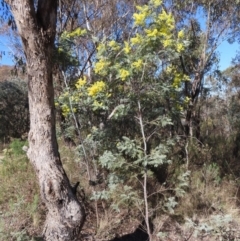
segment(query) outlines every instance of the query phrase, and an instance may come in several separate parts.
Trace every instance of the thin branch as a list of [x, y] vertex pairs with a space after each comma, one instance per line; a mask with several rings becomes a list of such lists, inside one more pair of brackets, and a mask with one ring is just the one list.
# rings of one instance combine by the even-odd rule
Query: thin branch
[[[71, 99], [69, 96], [69, 102], [71, 113], [73, 117], [75, 125], [75, 127], [77, 131], [81, 144], [84, 155], [85, 163], [86, 161], [87, 172], [89, 180], [91, 180], [91, 176], [89, 168], [89, 163], [86, 152], [82, 138], [81, 134], [80, 127], [75, 114], [73, 108]], [[62, 71], [62, 76], [63, 74], [64, 82], [67, 89], [69, 87], [67, 81], [67, 77], [65, 75], [64, 71]]]

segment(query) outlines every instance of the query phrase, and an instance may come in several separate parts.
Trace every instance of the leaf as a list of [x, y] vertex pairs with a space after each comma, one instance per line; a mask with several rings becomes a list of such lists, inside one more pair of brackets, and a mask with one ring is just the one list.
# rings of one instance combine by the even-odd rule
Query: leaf
[[177, 201], [176, 203], [175, 197], [170, 197], [166, 200], [168, 201], [164, 204], [164, 208], [165, 206], [170, 214], [174, 214], [174, 209], [178, 203]]
[[137, 158], [138, 156], [138, 160], [142, 155], [142, 151], [140, 147], [136, 145], [135, 141], [128, 138], [129, 137], [124, 136], [122, 137], [123, 141], [118, 143], [117, 146], [118, 150], [122, 153], [126, 155], [127, 155], [132, 158]]

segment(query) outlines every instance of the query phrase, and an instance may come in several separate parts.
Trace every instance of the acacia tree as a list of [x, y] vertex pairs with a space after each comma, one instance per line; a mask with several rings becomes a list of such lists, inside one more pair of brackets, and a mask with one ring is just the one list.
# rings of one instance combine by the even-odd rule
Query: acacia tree
[[42, 199], [46, 205], [48, 211], [44, 228], [43, 235], [44, 239], [49, 241], [66, 240], [76, 240], [83, 224], [85, 215], [82, 204], [77, 199], [75, 193], [63, 168], [60, 158], [56, 136], [54, 106], [54, 93], [52, 77], [52, 56], [54, 48], [54, 43], [56, 31], [57, 13], [57, 0], [48, 1], [44, 0], [32, 1], [34, 0], [5, 0], [10, 7], [20, 36], [23, 44], [27, 64], [30, 117], [29, 148], [27, 153], [29, 158], [35, 169], [38, 178], [40, 189]]

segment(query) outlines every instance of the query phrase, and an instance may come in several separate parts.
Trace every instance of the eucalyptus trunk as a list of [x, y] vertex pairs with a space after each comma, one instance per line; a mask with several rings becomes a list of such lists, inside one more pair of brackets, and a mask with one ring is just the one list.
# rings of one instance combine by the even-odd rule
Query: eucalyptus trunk
[[54, 94], [52, 74], [52, 58], [54, 47], [55, 34], [56, 30], [57, 0], [39, 0], [34, 7], [34, 1], [28, 0], [8, 0], [7, 2], [10, 6], [21, 38], [23, 43], [27, 64], [28, 82], [30, 117], [30, 124], [28, 156], [35, 169], [38, 178], [40, 189], [42, 199], [46, 205], [48, 211], [44, 228], [43, 233], [44, 240], [51, 241], [69, 241], [77, 240], [84, 221], [85, 215], [82, 204], [77, 200], [76, 195], [63, 168], [60, 158], [56, 136], [54, 102]]

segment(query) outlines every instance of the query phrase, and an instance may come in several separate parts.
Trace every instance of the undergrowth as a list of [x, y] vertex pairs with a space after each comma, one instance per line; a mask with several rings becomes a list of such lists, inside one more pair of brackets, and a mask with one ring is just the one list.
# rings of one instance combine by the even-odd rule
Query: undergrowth
[[0, 167], [0, 240], [4, 240], [8, 241], [14, 240], [21, 241], [30, 240], [30, 236], [35, 236], [40, 232], [43, 221], [43, 216], [44, 210], [39, 197], [39, 191], [36, 178], [33, 169], [26, 156], [22, 148], [26, 143], [17, 139], [12, 141], [8, 147], [2, 150], [3, 156], [1, 160]]
[[[187, 240], [193, 241], [198, 240], [239, 240], [240, 235], [239, 228], [239, 193], [237, 180], [229, 176], [222, 177], [220, 167], [217, 163], [206, 162], [200, 167], [193, 162], [189, 167], [189, 182], [184, 195], [176, 196], [176, 189], [182, 182], [179, 178], [181, 171], [176, 169], [176, 174], [171, 174], [172, 181], [178, 183], [174, 189], [169, 187], [167, 183], [157, 184], [155, 177], [149, 178], [149, 189], [158, 193], [154, 199], [149, 198], [149, 203], [153, 209], [150, 218], [153, 231], [153, 240], [178, 240], [182, 241]], [[14, 139], [11, 144], [2, 151], [0, 165], [0, 240], [11, 241], [39, 240], [45, 217], [45, 210], [39, 196], [39, 191], [34, 171], [21, 147], [27, 143]], [[93, 187], [88, 183], [87, 174], [83, 164], [77, 160], [75, 148], [65, 146], [64, 142], [60, 141], [60, 149], [63, 165], [72, 183], [79, 181], [81, 186], [78, 190], [78, 195], [85, 194], [85, 207], [87, 214], [87, 219], [82, 231], [82, 240], [89, 240], [90, 236], [94, 240], [113, 240], [117, 236], [123, 236], [133, 232], [138, 228], [145, 229], [139, 201], [134, 201], [138, 194], [139, 182], [132, 183], [132, 189], [125, 190], [123, 185], [121, 190], [121, 184], [114, 192], [110, 199], [105, 198], [94, 200], [93, 191], [101, 191], [101, 194], [109, 194], [107, 187], [104, 182]], [[129, 193], [134, 195], [123, 195]], [[114, 206], [117, 202], [118, 208]]]

